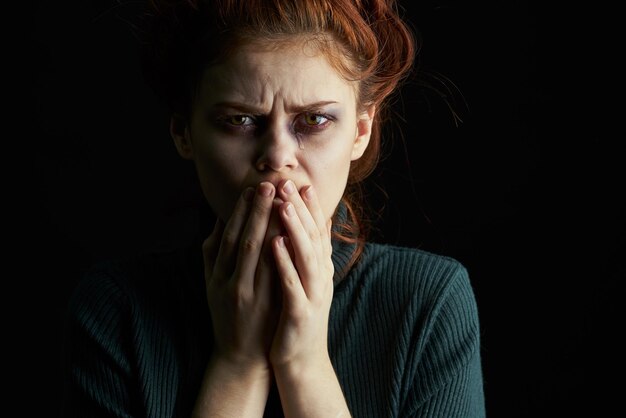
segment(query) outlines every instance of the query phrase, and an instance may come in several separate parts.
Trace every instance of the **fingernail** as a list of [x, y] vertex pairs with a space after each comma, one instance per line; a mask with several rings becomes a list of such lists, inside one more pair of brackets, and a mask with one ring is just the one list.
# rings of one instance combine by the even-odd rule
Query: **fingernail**
[[289, 216], [293, 216], [295, 212], [292, 204], [290, 203], [288, 203], [285, 209], [285, 213]]
[[266, 197], [269, 197], [272, 193], [273, 189], [270, 184], [271, 183], [264, 182], [259, 185], [258, 190], [259, 195]]
[[248, 188], [246, 188], [243, 194], [244, 199], [249, 202], [252, 201], [254, 194], [254, 189], [250, 187]]
[[281, 248], [286, 248], [284, 238], [282, 235], [278, 240], [278, 243]]
[[311, 200], [313, 196], [312, 186], [307, 186], [307, 187], [303, 194], [304, 194], [304, 196], [307, 200]]
[[284, 192], [289, 195], [295, 192], [295, 187], [292, 181], [290, 180], [284, 184], [283, 189]]

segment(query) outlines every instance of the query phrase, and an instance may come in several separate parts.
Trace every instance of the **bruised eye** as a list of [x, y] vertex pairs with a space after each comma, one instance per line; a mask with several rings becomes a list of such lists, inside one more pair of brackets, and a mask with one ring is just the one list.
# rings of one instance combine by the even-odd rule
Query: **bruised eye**
[[246, 126], [252, 124], [253, 122], [252, 118], [246, 115], [231, 115], [226, 118], [226, 122], [234, 126]]
[[258, 122], [257, 118], [253, 116], [244, 114], [227, 114], [216, 116], [214, 120], [218, 127], [232, 133], [244, 131], [247, 131], [251, 129], [255, 129]]
[[306, 125], [310, 126], [314, 126], [323, 125], [327, 120], [328, 122], [328, 118], [323, 115], [319, 114], [311, 113], [306, 113], [304, 116], [304, 121]]
[[331, 116], [326, 114], [310, 112], [306, 112], [298, 116], [294, 124], [294, 131], [298, 134], [312, 134], [324, 132], [335, 119]]

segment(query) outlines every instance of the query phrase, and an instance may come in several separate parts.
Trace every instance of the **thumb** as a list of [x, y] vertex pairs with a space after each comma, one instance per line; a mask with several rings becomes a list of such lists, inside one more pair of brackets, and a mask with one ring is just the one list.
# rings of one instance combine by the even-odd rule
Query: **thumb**
[[224, 227], [224, 223], [218, 218], [212, 232], [204, 241], [202, 245], [202, 249], [205, 271], [205, 279], [209, 279], [213, 275], [213, 271], [215, 264], [215, 260], [217, 256]]

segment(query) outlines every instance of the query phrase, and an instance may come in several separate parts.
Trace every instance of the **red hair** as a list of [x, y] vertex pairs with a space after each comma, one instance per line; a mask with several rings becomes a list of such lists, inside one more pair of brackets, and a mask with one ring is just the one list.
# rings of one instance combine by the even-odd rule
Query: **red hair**
[[374, 104], [376, 110], [370, 142], [363, 156], [352, 163], [345, 192], [342, 201], [346, 205], [348, 218], [334, 234], [334, 238], [357, 244], [348, 268], [354, 264], [362, 253], [368, 229], [364, 211], [360, 184], [377, 166], [381, 148], [381, 126], [386, 117], [389, 99], [411, 69], [418, 46], [412, 32], [399, 14], [395, 0], [150, 0], [142, 38], [142, 68], [145, 79], [157, 95], [167, 103], [171, 111], [188, 117], [202, 73], [206, 66], [219, 61], [243, 43], [283, 41], [298, 35], [317, 43], [333, 66], [347, 79], [358, 81], [357, 100], [361, 111]]

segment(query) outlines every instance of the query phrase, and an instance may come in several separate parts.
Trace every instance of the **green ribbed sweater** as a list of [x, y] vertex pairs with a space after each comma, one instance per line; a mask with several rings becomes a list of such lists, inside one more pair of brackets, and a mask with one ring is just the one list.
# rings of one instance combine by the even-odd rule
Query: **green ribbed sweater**
[[[329, 323], [329, 353], [353, 417], [485, 417], [477, 307], [466, 269], [456, 260], [420, 250], [368, 243], [359, 262], [344, 277], [340, 274], [352, 251], [352, 246], [334, 242], [335, 288]], [[69, 305], [66, 331], [67, 375], [63, 414], [68, 417], [189, 417], [211, 349], [212, 329], [205, 297], [200, 238], [178, 250], [150, 253], [96, 264], [84, 275], [75, 290]], [[282, 417], [278, 392], [273, 385], [264, 417]]]

